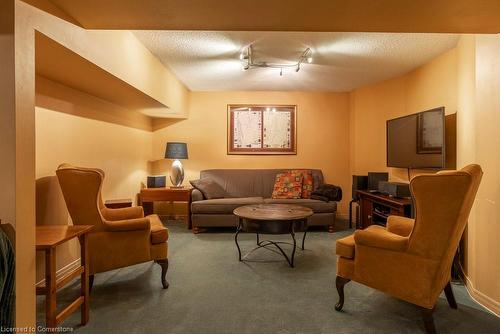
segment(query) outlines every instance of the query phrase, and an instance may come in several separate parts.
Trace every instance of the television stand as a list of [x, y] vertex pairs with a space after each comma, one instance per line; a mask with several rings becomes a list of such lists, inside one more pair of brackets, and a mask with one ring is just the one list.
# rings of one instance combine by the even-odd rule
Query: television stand
[[360, 199], [360, 220], [355, 228], [362, 229], [374, 224], [384, 226], [386, 225], [388, 216], [393, 215], [408, 217], [412, 217], [412, 202], [411, 198], [397, 198], [377, 192], [376, 193], [365, 190], [358, 190], [357, 193]]

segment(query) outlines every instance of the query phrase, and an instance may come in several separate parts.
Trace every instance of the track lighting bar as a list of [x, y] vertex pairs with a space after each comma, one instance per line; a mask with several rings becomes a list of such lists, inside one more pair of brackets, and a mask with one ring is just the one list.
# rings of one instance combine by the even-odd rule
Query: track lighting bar
[[248, 70], [252, 68], [276, 68], [280, 69], [280, 76], [283, 76], [283, 68], [295, 68], [296, 73], [301, 69], [301, 64], [305, 62], [310, 63], [313, 61], [312, 54], [312, 50], [309, 48], [305, 49], [301, 55], [296, 63], [289, 63], [285, 64], [283, 63], [259, 62], [254, 61], [252, 53], [252, 45], [249, 45], [240, 55], [240, 60], [244, 61], [243, 64], [243, 70]]

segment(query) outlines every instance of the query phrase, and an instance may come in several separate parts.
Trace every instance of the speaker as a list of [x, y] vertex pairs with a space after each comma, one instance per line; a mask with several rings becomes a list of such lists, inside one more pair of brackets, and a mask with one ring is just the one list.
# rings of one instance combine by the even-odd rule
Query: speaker
[[368, 185], [367, 189], [373, 191], [378, 191], [378, 185], [380, 181], [388, 181], [389, 174], [386, 172], [369, 172], [368, 175]]
[[356, 191], [359, 190], [366, 190], [368, 185], [368, 176], [353, 175], [352, 178], [352, 199], [354, 200], [358, 200], [358, 196], [356, 195]]
[[159, 175], [155, 176], [148, 176], [147, 179], [147, 188], [159, 188], [166, 187], [166, 176], [164, 175]]
[[410, 189], [409, 184], [405, 183], [395, 182], [380, 181], [382, 182], [379, 182], [379, 188], [378, 190], [382, 193], [393, 197], [402, 198], [407, 197], [411, 197]]

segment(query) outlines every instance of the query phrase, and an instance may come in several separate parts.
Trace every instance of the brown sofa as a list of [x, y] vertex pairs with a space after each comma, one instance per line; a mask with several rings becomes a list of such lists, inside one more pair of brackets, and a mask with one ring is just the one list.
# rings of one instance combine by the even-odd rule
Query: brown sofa
[[[326, 202], [309, 199], [271, 199], [276, 174], [290, 169], [212, 169], [200, 171], [200, 179], [209, 178], [221, 186], [226, 193], [225, 198], [215, 199], [205, 199], [200, 191], [196, 189], [193, 190], [191, 207], [193, 232], [198, 234], [199, 228], [208, 227], [236, 226], [238, 222], [237, 217], [233, 215], [233, 210], [241, 205], [272, 203], [296, 204], [308, 207], [314, 211], [314, 215], [308, 219], [309, 226], [328, 226], [331, 233], [333, 229], [337, 206], [337, 202]], [[324, 183], [322, 171], [317, 169], [312, 169], [314, 181], [314, 189]]]

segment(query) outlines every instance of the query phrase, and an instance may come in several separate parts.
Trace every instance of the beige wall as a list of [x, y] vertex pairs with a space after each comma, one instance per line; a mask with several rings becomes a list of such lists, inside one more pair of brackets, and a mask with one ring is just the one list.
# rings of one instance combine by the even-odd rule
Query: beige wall
[[[468, 164], [477, 162], [476, 157], [476, 107], [475, 56], [476, 51], [474, 35], [465, 35], [460, 38], [457, 47], [457, 107], [459, 112], [457, 114], [457, 166], [463, 166]], [[462, 266], [465, 273], [471, 278], [475, 277], [475, 273], [477, 261], [474, 250], [477, 239], [476, 230], [476, 205], [474, 205], [471, 211], [463, 240], [463, 249], [464, 253]]]
[[[478, 300], [500, 315], [500, 244], [497, 237], [500, 233], [500, 227], [498, 223], [498, 213], [500, 209], [500, 157], [497, 150], [500, 145], [499, 129], [500, 125], [500, 61], [498, 56], [500, 52], [500, 35], [477, 35], [475, 61], [476, 72], [475, 79], [476, 87], [475, 91], [476, 101], [474, 108], [470, 108], [468, 116], [476, 119], [470, 123], [463, 124], [465, 140], [470, 137], [476, 138], [469, 144], [475, 146], [475, 156], [474, 160], [482, 166], [484, 173], [482, 184], [479, 190], [475, 204], [475, 219], [471, 228], [472, 232], [469, 250], [469, 263], [472, 264], [468, 273], [470, 289]], [[464, 151], [468, 154], [474, 150], [468, 146]], [[471, 65], [465, 64], [469, 69]]]
[[[188, 143], [189, 160], [183, 161], [186, 173], [185, 181], [198, 178], [200, 170], [211, 168], [282, 168], [295, 167], [318, 168], [322, 169], [327, 182], [339, 185], [344, 189], [350, 188], [348, 153], [349, 141], [349, 95], [341, 93], [277, 92], [192, 92], [190, 98], [189, 119], [176, 122], [165, 128], [154, 132], [153, 143], [153, 154], [155, 159], [163, 159], [166, 141], [184, 141]], [[298, 106], [297, 119], [297, 155], [263, 156], [227, 155], [227, 104], [294, 104]], [[170, 161], [160, 160], [154, 164], [154, 173], [166, 173], [169, 169]], [[339, 209], [341, 215], [346, 213], [348, 198], [346, 194]]]
[[405, 115], [437, 107], [444, 106], [447, 114], [455, 113], [457, 109], [456, 77], [457, 57], [455, 48], [435, 58], [430, 62], [405, 75], [368, 86], [357, 89], [351, 93], [350, 135], [351, 139], [350, 153], [351, 167], [351, 174], [365, 175], [369, 171], [391, 171], [391, 178], [407, 180], [407, 172], [399, 169], [391, 169], [386, 166], [386, 120]]

